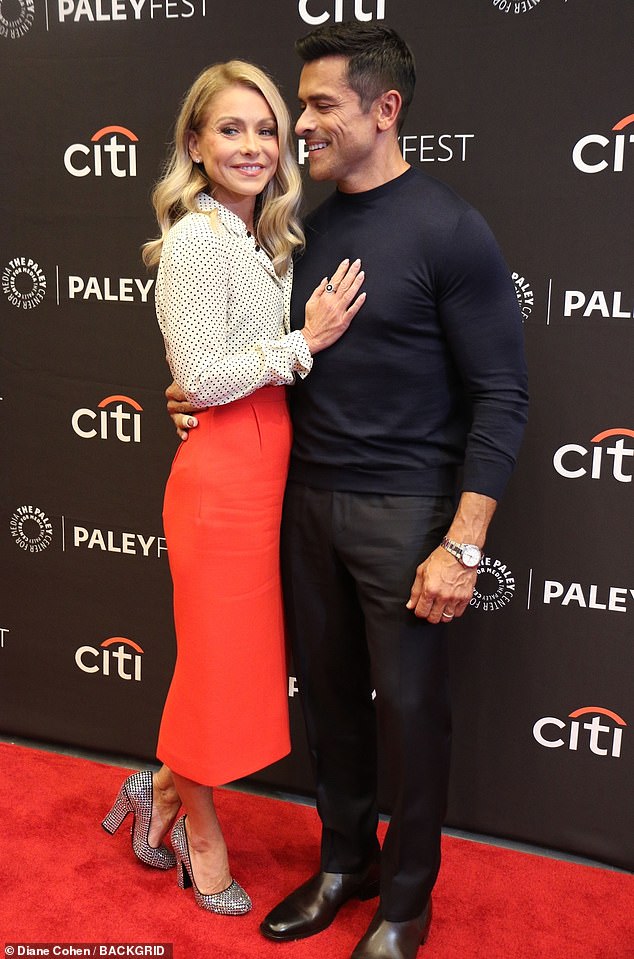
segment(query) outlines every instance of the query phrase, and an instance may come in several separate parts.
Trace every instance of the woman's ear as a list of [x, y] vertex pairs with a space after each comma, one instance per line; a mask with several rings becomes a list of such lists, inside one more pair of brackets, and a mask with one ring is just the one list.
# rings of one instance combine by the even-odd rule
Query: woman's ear
[[194, 163], [200, 163], [202, 160], [198, 147], [198, 139], [197, 134], [193, 131], [189, 131], [187, 135], [187, 144], [190, 157]]

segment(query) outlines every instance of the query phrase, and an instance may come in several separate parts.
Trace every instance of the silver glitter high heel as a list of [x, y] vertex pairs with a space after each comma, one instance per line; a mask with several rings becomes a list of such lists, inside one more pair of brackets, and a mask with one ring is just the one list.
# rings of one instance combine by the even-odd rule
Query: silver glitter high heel
[[171, 834], [171, 839], [177, 861], [177, 877], [178, 885], [182, 890], [192, 886], [197, 905], [206, 910], [223, 915], [241, 915], [249, 912], [252, 907], [252, 903], [247, 893], [234, 879], [225, 890], [218, 893], [210, 894], [203, 894], [197, 888], [190, 859], [185, 823], [185, 815], [176, 822]]
[[148, 838], [151, 819], [153, 795], [152, 773], [148, 770], [141, 770], [128, 777], [122, 785], [112, 808], [101, 824], [109, 834], [114, 834], [129, 813], [133, 813], [132, 847], [137, 858], [146, 865], [161, 869], [170, 869], [176, 865], [176, 856], [164, 846], [155, 848], [149, 845]]

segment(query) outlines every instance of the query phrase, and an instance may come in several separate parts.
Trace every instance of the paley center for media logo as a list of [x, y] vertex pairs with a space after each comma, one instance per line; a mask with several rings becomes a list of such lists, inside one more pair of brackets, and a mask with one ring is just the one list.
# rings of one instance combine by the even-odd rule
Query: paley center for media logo
[[137, 401], [130, 397], [123, 395], [112, 395], [105, 398], [98, 403], [96, 409], [86, 408], [79, 408], [72, 414], [71, 425], [74, 432], [83, 439], [93, 439], [99, 437], [102, 441], [114, 438], [121, 442], [128, 443], [141, 443], [141, 413], [143, 409]]
[[141, 682], [142, 676], [142, 658], [144, 651], [141, 646], [128, 638], [122, 637], [112, 637], [105, 640], [97, 647], [82, 645], [75, 652], [75, 664], [82, 672], [90, 674], [97, 674], [129, 681]]
[[25, 35], [32, 27], [35, 17], [35, 9], [33, 0], [0, 0], [0, 37], [8, 39], [17, 39]]
[[27, 310], [33, 309], [41, 303], [45, 297], [47, 286], [46, 277], [42, 269], [34, 259], [24, 256], [17, 256], [10, 260], [3, 270], [1, 279], [2, 289], [10, 304], [15, 308]]
[[586, 584], [579, 582], [562, 582], [552, 579], [544, 579], [542, 595], [542, 600], [544, 605], [576, 608], [609, 612], [627, 613], [632, 609], [634, 597], [634, 588], [622, 585], [616, 586], [612, 585], [606, 586], [599, 584]]
[[[160, 558], [167, 550], [165, 537], [160, 535], [147, 535], [127, 530], [120, 530], [104, 529], [97, 527], [88, 527], [74, 524], [72, 528], [72, 546], [76, 549], [96, 550], [100, 551], [147, 558], [151, 557]], [[64, 550], [66, 547], [66, 529], [64, 523]]]
[[206, 0], [133, 0], [57, 0], [56, 6], [59, 24], [87, 21], [99, 23], [125, 21], [191, 19], [198, 12], [204, 17], [206, 13]]
[[511, 277], [513, 282], [518, 303], [523, 320], [529, 319], [533, 311], [535, 303], [535, 295], [530, 283], [526, 277], [513, 270]]
[[[531, 11], [540, 5], [541, 0], [489, 0], [495, 9], [502, 13], [509, 14], [523, 14]], [[567, 0], [562, 1], [567, 3]]]
[[26, 552], [33, 554], [42, 552], [50, 546], [53, 538], [53, 528], [50, 520], [43, 510], [33, 505], [24, 505], [17, 508], [11, 517], [9, 525], [10, 532], [16, 545]]
[[[632, 457], [634, 457], [634, 446], [632, 442], [634, 430], [626, 428], [605, 429], [592, 437], [587, 445], [572, 442], [560, 446], [553, 455], [553, 466], [558, 474], [568, 480], [589, 479], [596, 481], [611, 477], [618, 482], [627, 484], [632, 483]], [[604, 446], [606, 440], [611, 441]]]
[[495, 611], [505, 607], [511, 602], [515, 595], [516, 581], [512, 571], [507, 564], [500, 560], [487, 556], [483, 556], [477, 572], [478, 572], [476, 583], [470, 603], [470, 607], [487, 612]]
[[[540, 746], [551, 749], [564, 748], [573, 751], [587, 751], [599, 757], [621, 758], [623, 731], [627, 724], [621, 716], [612, 710], [603, 707], [587, 706], [575, 710], [566, 716], [569, 722], [557, 717], [549, 716], [538, 719], [533, 726], [533, 737]], [[589, 717], [583, 723], [581, 717]]]
[[610, 136], [599, 133], [593, 133], [582, 136], [574, 145], [572, 151], [572, 161], [577, 170], [585, 174], [597, 174], [607, 170], [617, 173], [624, 172], [626, 145], [634, 144], [634, 132], [627, 133], [623, 132], [626, 128], [634, 123], [634, 114], [630, 114], [615, 123], [609, 132]]
[[32, 310], [39, 306], [46, 297], [47, 289], [54, 285], [57, 307], [68, 301], [87, 301], [105, 303], [147, 303], [155, 281], [151, 278], [145, 279], [134, 277], [87, 276], [63, 271], [59, 265], [55, 265], [55, 276], [54, 283], [49, 284], [44, 269], [35, 259], [25, 256], [16, 256], [9, 261], [2, 271], [0, 281], [4, 295], [13, 307], [20, 310]]
[[79, 178], [91, 175], [98, 177], [109, 174], [117, 178], [135, 177], [137, 173], [137, 159], [136, 146], [139, 138], [128, 128], [118, 125], [109, 125], [97, 130], [90, 138], [89, 143], [75, 143], [66, 148], [63, 159], [65, 169], [72, 176]]

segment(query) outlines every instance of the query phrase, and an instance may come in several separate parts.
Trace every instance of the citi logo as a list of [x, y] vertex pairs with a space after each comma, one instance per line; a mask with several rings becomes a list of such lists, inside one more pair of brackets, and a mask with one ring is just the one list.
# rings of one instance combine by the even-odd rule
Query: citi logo
[[612, 128], [613, 136], [609, 137], [599, 134], [591, 134], [583, 136], [574, 146], [572, 152], [572, 160], [575, 167], [584, 174], [595, 174], [608, 170], [619, 173], [623, 172], [626, 144], [634, 144], [634, 133], [623, 133], [622, 131], [634, 122], [634, 114], [630, 114], [619, 121]]
[[[548, 748], [557, 748], [566, 747], [570, 750], [588, 749], [595, 755], [603, 757], [608, 756], [620, 759], [621, 753], [623, 729], [627, 724], [616, 712], [600, 707], [589, 706], [575, 710], [567, 716], [572, 722], [567, 723], [556, 717], [545, 717], [538, 720], [533, 727], [533, 736], [539, 745]], [[582, 716], [592, 716], [590, 721], [580, 722]]]
[[[85, 177], [92, 173], [96, 178], [108, 173], [118, 178], [133, 177], [137, 176], [136, 150], [137, 136], [125, 127], [113, 125], [99, 129], [90, 139], [91, 146], [80, 143], [71, 144], [64, 153], [64, 165], [68, 173], [76, 177]], [[123, 138], [121, 143], [119, 138]]]
[[[626, 436], [630, 441], [634, 436], [634, 430], [622, 428], [603, 430], [589, 441], [593, 444], [590, 448], [574, 443], [564, 445], [557, 449], [553, 457], [553, 464], [557, 473], [567, 479], [577, 479], [588, 476], [593, 480], [599, 480], [610, 471], [613, 478], [622, 483], [632, 483], [632, 473], [624, 471], [634, 453], [634, 448], [626, 444]], [[621, 436], [606, 447], [600, 445], [604, 440]]]
[[123, 637], [112, 637], [102, 642], [98, 648], [86, 645], [79, 647], [75, 654], [75, 663], [80, 670], [86, 673], [99, 673], [105, 676], [115, 676], [123, 680], [140, 682], [143, 650], [140, 646], [131, 640]]
[[[315, 26], [326, 22], [331, 19], [337, 22], [342, 22], [345, 16], [350, 19], [350, 14], [358, 21], [385, 20], [385, 0], [330, 0], [330, 4], [325, 0], [298, 0], [298, 11], [301, 18], [305, 23]], [[316, 11], [321, 8], [321, 12]]]
[[[122, 395], [113, 395], [103, 399], [98, 405], [97, 411], [86, 408], [81, 408], [75, 411], [71, 419], [72, 428], [77, 435], [84, 439], [92, 439], [98, 436], [103, 440], [111, 438], [113, 431], [115, 439], [127, 443], [141, 443], [141, 419], [140, 414], [143, 408], [132, 398]], [[131, 407], [135, 412], [124, 411], [124, 405]], [[107, 408], [114, 404], [114, 409]]]

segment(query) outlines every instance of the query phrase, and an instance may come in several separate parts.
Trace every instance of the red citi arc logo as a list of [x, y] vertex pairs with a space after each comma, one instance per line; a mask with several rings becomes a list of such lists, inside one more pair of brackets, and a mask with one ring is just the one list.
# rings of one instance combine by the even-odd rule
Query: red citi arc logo
[[[609, 755], [614, 758], [620, 758], [622, 744], [623, 728], [628, 725], [623, 718], [614, 711], [601, 707], [590, 706], [576, 709], [567, 716], [572, 721], [568, 724], [555, 717], [545, 717], [537, 721], [533, 727], [533, 736], [539, 745], [548, 748], [560, 748], [567, 745], [568, 749], [574, 751], [587, 748], [595, 755], [604, 757]], [[579, 722], [582, 716], [592, 716], [591, 721]], [[567, 739], [562, 738], [562, 730], [567, 730]], [[602, 716], [610, 720], [610, 725], [602, 720]], [[548, 728], [555, 727], [555, 733]]]
[[75, 662], [79, 669], [86, 673], [99, 673], [105, 676], [114, 676], [127, 681], [133, 680], [137, 682], [141, 682], [141, 668], [143, 649], [136, 643], [126, 637], [112, 637], [102, 642], [99, 648], [86, 645], [79, 647], [75, 654]]
[[[613, 478], [622, 483], [632, 483], [632, 472], [625, 472], [626, 465], [634, 455], [634, 448], [626, 445], [626, 441], [623, 437], [634, 438], [634, 430], [627, 428], [612, 428], [600, 432], [590, 439], [595, 448], [589, 449], [577, 443], [565, 444], [556, 450], [553, 457], [553, 466], [560, 475], [567, 479], [575, 479], [590, 475], [591, 479], [598, 480], [609, 471], [609, 462], [606, 458], [611, 457], [611, 470]], [[605, 447], [599, 445], [605, 440], [617, 436], [622, 438]]]
[[[80, 143], [71, 144], [64, 153], [64, 166], [68, 173], [76, 177], [84, 177], [91, 174], [98, 177], [108, 173], [118, 178], [135, 177], [137, 173], [136, 144], [139, 138], [128, 128], [118, 125], [111, 125], [99, 129], [90, 139], [91, 146]], [[122, 143], [119, 138], [124, 138]]]
[[[113, 428], [115, 439], [127, 443], [141, 443], [141, 413], [143, 409], [134, 399], [124, 395], [112, 395], [103, 399], [98, 405], [97, 411], [86, 408], [81, 408], [75, 411], [71, 419], [72, 428], [77, 435], [84, 439], [91, 439], [99, 436], [103, 441], [111, 438]], [[135, 412], [128, 412], [123, 409], [124, 405], [130, 406]], [[106, 409], [112, 404], [116, 404], [113, 409]], [[95, 423], [98, 419], [99, 430]]]
[[634, 133], [626, 134], [622, 132], [626, 127], [634, 123], [634, 114], [629, 114], [613, 125], [611, 133], [616, 134], [612, 138], [599, 134], [589, 134], [578, 140], [572, 151], [572, 160], [574, 165], [580, 172], [588, 174], [596, 174], [609, 169], [614, 172], [619, 173], [623, 172], [625, 160], [626, 144], [634, 144]]

